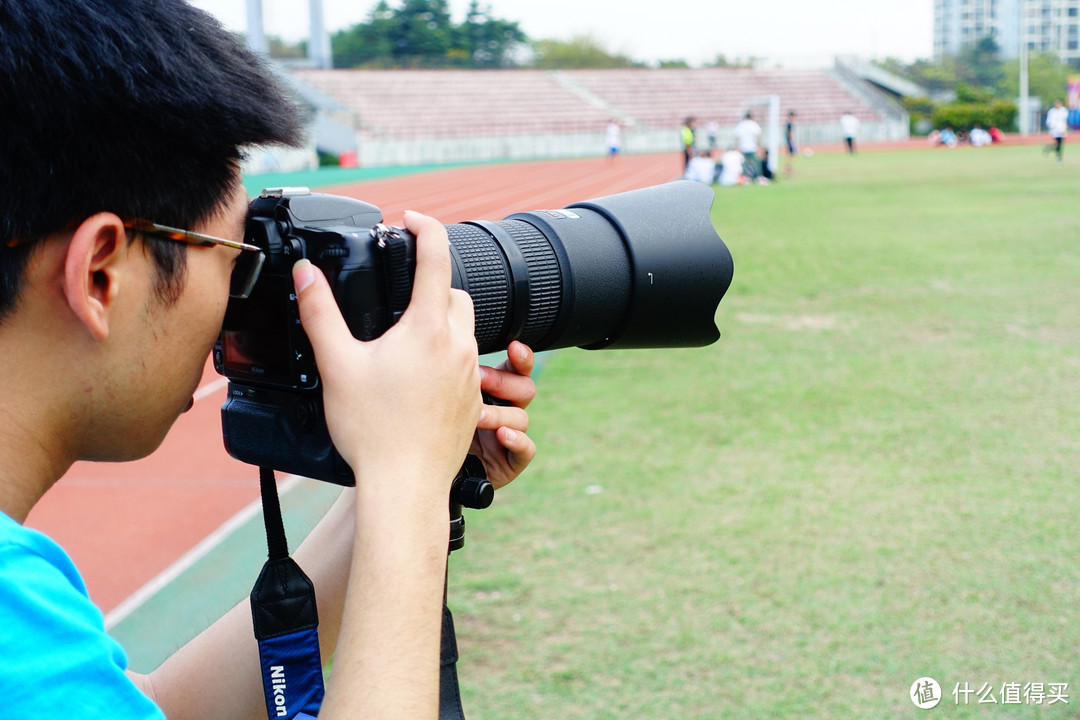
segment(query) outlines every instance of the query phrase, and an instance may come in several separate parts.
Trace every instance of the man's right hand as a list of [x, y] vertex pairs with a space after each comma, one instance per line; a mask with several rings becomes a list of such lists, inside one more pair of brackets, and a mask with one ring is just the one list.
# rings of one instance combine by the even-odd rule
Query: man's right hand
[[[378, 339], [366, 342], [355, 339], [349, 331], [324, 275], [308, 261], [300, 261], [294, 269], [301, 321], [310, 340], [324, 387], [324, 403], [328, 426], [335, 446], [354, 470], [359, 488], [368, 483], [393, 483], [395, 495], [411, 494], [417, 500], [429, 495], [445, 506], [449, 484], [464, 458], [482, 408], [472, 300], [464, 291], [452, 289], [449, 247], [445, 228], [433, 218], [406, 212], [405, 225], [416, 237], [416, 268], [411, 302], [400, 320]], [[434, 475], [431, 481], [412, 488], [398, 485], [406, 468], [409, 476]]]

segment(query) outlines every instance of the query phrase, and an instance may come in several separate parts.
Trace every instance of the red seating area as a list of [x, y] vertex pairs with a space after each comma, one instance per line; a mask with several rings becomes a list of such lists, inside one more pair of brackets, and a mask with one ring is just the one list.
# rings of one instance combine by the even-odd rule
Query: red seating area
[[351, 111], [357, 128], [368, 135], [400, 139], [558, 133], [578, 130], [590, 131], [603, 128], [609, 117], [562, 86], [551, 73], [531, 70], [500, 71], [356, 70], [303, 70], [292, 72], [293, 76], [336, 100]]
[[[800, 124], [835, 122], [848, 109], [863, 121], [879, 120], [874, 110], [853, 94], [826, 69], [805, 69], [701, 68], [697, 69], [636, 69], [613, 71], [573, 70], [572, 79], [635, 118], [639, 123], [652, 127], [674, 127], [680, 125], [684, 118], [692, 115], [702, 121], [715, 120], [723, 126], [732, 125], [742, 118], [749, 102], [774, 94], [779, 96], [782, 119], [791, 108], [797, 112]], [[765, 112], [763, 107], [754, 107], [759, 121]]]
[[[686, 116], [693, 115], [702, 121], [715, 120], [723, 127], [735, 124], [751, 101], [774, 93], [780, 95], [782, 116], [794, 108], [801, 124], [834, 122], [848, 109], [865, 122], [880, 119], [872, 108], [856, 96], [828, 70], [725, 68], [679, 69], [642, 69], [542, 71], [534, 70], [294, 70], [292, 76], [348, 108], [357, 129], [366, 136], [399, 139], [558, 134], [601, 131], [612, 116], [631, 121], [639, 127], [654, 129], [677, 128]], [[755, 108], [760, 117], [765, 109]]]

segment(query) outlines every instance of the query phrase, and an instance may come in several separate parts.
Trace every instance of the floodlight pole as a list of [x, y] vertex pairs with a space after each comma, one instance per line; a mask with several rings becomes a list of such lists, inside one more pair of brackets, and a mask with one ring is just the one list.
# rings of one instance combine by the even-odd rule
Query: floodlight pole
[[265, 56], [269, 56], [269, 45], [264, 29], [262, 0], [246, 0], [247, 41], [250, 49], [259, 54]]
[[308, 56], [315, 68], [332, 69], [332, 57], [330, 37], [326, 29], [323, 11], [323, 0], [309, 0], [310, 34], [308, 49]]
[[1022, 137], [1031, 133], [1030, 120], [1029, 95], [1028, 60], [1028, 49], [1027, 28], [1025, 19], [1024, 2], [1019, 2], [1020, 24], [1019, 81], [1019, 131]]

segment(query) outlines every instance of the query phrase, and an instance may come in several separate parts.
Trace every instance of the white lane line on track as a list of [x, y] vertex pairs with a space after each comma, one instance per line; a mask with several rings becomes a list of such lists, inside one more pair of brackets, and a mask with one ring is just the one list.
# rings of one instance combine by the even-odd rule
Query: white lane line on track
[[229, 379], [221, 377], [205, 385], [199, 387], [193, 395], [194, 400], [197, 402], [215, 393], [227, 385]]
[[[255, 500], [233, 516], [177, 560], [105, 615], [105, 626], [107, 630], [117, 625], [213, 550], [238, 529], [261, 513], [261, 500]], [[302, 478], [295, 475], [288, 475], [278, 485], [279, 496], [283, 496], [297, 485]]]

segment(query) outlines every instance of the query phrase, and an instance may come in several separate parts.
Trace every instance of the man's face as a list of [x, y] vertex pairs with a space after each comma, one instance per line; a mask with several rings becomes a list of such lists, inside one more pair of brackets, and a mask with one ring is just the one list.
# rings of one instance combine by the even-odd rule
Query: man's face
[[[177, 417], [188, 408], [202, 376], [206, 361], [221, 327], [228, 298], [232, 267], [240, 251], [222, 246], [207, 247], [191, 246], [187, 248], [187, 266], [180, 295], [175, 302], [167, 304], [150, 291], [142, 315], [134, 324], [129, 362], [134, 364], [127, 375], [124, 393], [129, 402], [123, 424], [130, 428], [124, 452], [128, 457], [110, 459], [132, 459], [144, 456], [156, 449]], [[242, 186], [237, 181], [234, 191], [213, 218], [200, 226], [189, 229], [227, 239], [242, 240], [248, 202]], [[147, 273], [152, 272], [151, 261], [147, 253]]]

